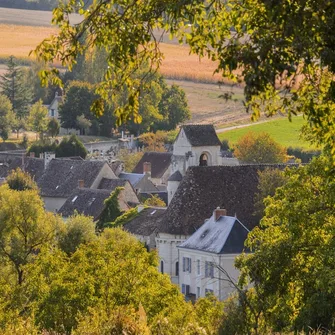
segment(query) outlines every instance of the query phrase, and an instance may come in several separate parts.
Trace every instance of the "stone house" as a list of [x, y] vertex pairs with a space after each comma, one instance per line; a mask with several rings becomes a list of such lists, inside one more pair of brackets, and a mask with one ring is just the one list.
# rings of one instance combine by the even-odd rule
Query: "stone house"
[[103, 178], [116, 179], [117, 178], [111, 168], [106, 162], [100, 161], [77, 160], [65, 159], [51, 159], [48, 163], [42, 176], [38, 181], [38, 185], [41, 191], [41, 196], [45, 203], [45, 207], [48, 211], [57, 212], [64, 204], [68, 198], [77, 187], [82, 188], [98, 189]]
[[132, 172], [134, 173], [145, 174], [145, 173], [149, 174], [151, 182], [162, 191], [162, 190], [166, 190], [167, 181], [171, 173], [171, 161], [172, 153], [168, 152], [145, 152], [140, 160], [135, 167]]
[[[59, 210], [58, 212], [65, 218], [72, 216], [76, 212], [84, 215], [93, 217], [94, 221], [97, 221], [102, 213], [105, 207], [104, 201], [109, 197], [115, 188], [119, 186], [116, 182], [114, 189], [106, 190], [108, 189], [101, 189], [79, 188], [75, 189], [70, 196]], [[138, 200], [136, 201], [137, 198], [135, 193], [131, 194], [130, 199], [127, 196], [126, 186], [125, 189], [121, 191], [118, 197], [118, 201], [119, 207], [121, 211], [126, 211], [130, 209], [134, 205], [138, 204]], [[126, 182], [125, 184], [130, 184]], [[131, 191], [133, 189], [130, 187]]]
[[209, 291], [221, 300], [227, 299], [231, 293], [235, 291], [234, 283], [237, 283], [239, 272], [234, 266], [235, 258], [245, 250], [244, 244], [249, 231], [236, 217], [226, 216], [226, 210], [218, 208], [214, 210], [212, 216], [195, 232], [185, 241], [178, 246], [179, 254], [179, 286], [186, 299], [194, 300], [205, 296]]
[[123, 228], [137, 237], [138, 240], [145, 244], [148, 250], [152, 250], [156, 248], [156, 243], [155, 239], [157, 234], [159, 223], [162, 217], [166, 210], [166, 208], [160, 207], [150, 207], [138, 206], [138, 215], [134, 218], [128, 222], [124, 224]]

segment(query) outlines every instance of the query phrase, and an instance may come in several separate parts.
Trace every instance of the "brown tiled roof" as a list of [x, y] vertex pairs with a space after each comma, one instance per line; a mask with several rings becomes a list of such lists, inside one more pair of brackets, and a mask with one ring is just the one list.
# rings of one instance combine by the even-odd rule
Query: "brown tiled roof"
[[187, 138], [192, 146], [221, 146], [221, 143], [215, 131], [215, 129], [213, 125], [185, 125], [181, 127], [184, 131]]
[[159, 231], [167, 233], [191, 235], [204, 223], [205, 219], [211, 217], [213, 209], [218, 207], [225, 208], [230, 216], [237, 216], [249, 230], [258, 224], [260, 218], [253, 215], [254, 211], [254, 207], [255, 195], [258, 190], [258, 171], [262, 170], [266, 167], [283, 168], [283, 165], [241, 165], [235, 166], [190, 167], [180, 184], [163, 218]]
[[151, 208], [146, 208], [141, 211], [135, 218], [125, 224], [124, 224], [123, 228], [129, 232], [133, 234], [148, 236], [157, 231], [158, 225], [159, 225], [163, 215], [167, 209], [163, 208], [159, 208], [149, 207]]
[[133, 170], [132, 172], [135, 173], [140, 173], [138, 174], [144, 173], [143, 168], [143, 163], [148, 162], [152, 163], [151, 164], [151, 177], [154, 178], [161, 178], [169, 167], [170, 166], [172, 153], [168, 152], [145, 152], [141, 159]]
[[91, 186], [103, 167], [107, 163], [102, 161], [90, 161], [86, 160], [82, 161], [74, 160], [52, 159], [48, 165], [45, 172], [38, 182], [38, 185], [41, 190], [41, 196], [58, 197], [66, 197], [70, 196], [74, 189], [78, 188], [78, 180], [84, 180], [84, 187], [91, 187]]
[[83, 214], [87, 216], [92, 216], [96, 220], [97, 220], [104, 208], [104, 201], [109, 197], [111, 192], [107, 190], [100, 190], [85, 188], [78, 188], [74, 190], [74, 191], [59, 210], [58, 212], [63, 216], [66, 217], [73, 215], [76, 210], [79, 214]]

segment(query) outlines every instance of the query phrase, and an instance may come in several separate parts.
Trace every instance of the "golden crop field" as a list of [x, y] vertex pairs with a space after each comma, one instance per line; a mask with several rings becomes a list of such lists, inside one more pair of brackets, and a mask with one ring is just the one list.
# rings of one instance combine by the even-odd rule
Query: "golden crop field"
[[[216, 82], [220, 79], [219, 75], [212, 76], [215, 69], [215, 64], [207, 59], [200, 60], [196, 55], [189, 55], [189, 48], [175, 44], [161, 43], [161, 49], [165, 56], [161, 69], [162, 74], [170, 78], [179, 79], [184, 79], [198, 81]], [[13, 55], [17, 57], [28, 57], [30, 51], [36, 47], [43, 39], [57, 33], [57, 28], [50, 27], [26, 26], [16, 25], [0, 24], [0, 56], [8, 56]]]

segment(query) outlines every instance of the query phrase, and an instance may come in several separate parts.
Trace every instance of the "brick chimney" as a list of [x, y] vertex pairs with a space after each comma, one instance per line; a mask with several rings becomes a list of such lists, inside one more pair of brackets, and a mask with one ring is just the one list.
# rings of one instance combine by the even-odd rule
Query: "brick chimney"
[[30, 157], [33, 158], [35, 157], [35, 152], [30, 152]]
[[143, 165], [143, 172], [144, 174], [148, 174], [150, 178], [151, 176], [151, 163], [149, 162], [144, 162]]
[[222, 209], [219, 207], [218, 207], [214, 210], [213, 214], [214, 216], [214, 220], [217, 221], [218, 221], [221, 216], [225, 216], [227, 215], [227, 211], [226, 209]]
[[84, 188], [84, 180], [78, 180], [78, 188]]

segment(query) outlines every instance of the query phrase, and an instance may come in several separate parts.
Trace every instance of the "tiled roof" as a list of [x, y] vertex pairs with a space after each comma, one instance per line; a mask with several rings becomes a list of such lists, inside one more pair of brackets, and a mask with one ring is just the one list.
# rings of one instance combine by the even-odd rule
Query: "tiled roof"
[[222, 216], [216, 221], [213, 216], [208, 220], [194, 233], [178, 247], [183, 248], [196, 250], [218, 254], [223, 254], [240, 253], [245, 249], [244, 244], [249, 231], [236, 217]]
[[125, 186], [127, 182], [126, 180], [118, 179], [114, 179], [102, 178], [102, 179], [98, 187], [98, 189], [103, 189], [112, 191], [117, 187], [123, 187]]
[[58, 211], [62, 216], [67, 217], [73, 215], [76, 210], [79, 214], [83, 214], [87, 216], [92, 216], [96, 220], [97, 220], [104, 208], [104, 201], [109, 197], [111, 192], [107, 190], [100, 190], [85, 188], [78, 188], [73, 191], [62, 207]]
[[161, 178], [169, 167], [170, 166], [172, 153], [168, 152], [145, 152], [141, 159], [133, 170], [132, 172], [135, 173], [144, 173], [143, 168], [143, 163], [148, 162], [152, 163], [151, 164], [151, 177], [154, 178]]
[[133, 234], [148, 236], [152, 234], [157, 231], [157, 228], [163, 215], [166, 210], [165, 208], [157, 208], [151, 207], [149, 208], [145, 208], [133, 219], [125, 224], [124, 224], [123, 228], [129, 232]]
[[187, 138], [192, 146], [221, 146], [221, 143], [215, 131], [215, 129], [213, 125], [185, 125], [181, 127], [184, 131]]
[[25, 157], [5, 156], [4, 155], [0, 157], [0, 177], [5, 178], [9, 175], [12, 170], [19, 168], [30, 174], [35, 181], [39, 181], [44, 171], [44, 159]]
[[128, 180], [133, 187], [135, 187], [138, 182], [145, 176], [144, 174], [126, 173], [123, 172], [119, 174], [119, 178], [123, 180]]
[[48, 165], [45, 172], [38, 182], [38, 186], [40, 187], [42, 196], [57, 197], [66, 197], [70, 196], [74, 189], [78, 188], [78, 180], [84, 180], [84, 187], [91, 187], [104, 165], [108, 163], [101, 161], [90, 161], [86, 160], [82, 161], [74, 160], [52, 159]]
[[168, 181], [181, 181], [183, 177], [182, 176], [179, 170], [175, 171], [168, 179]]
[[191, 235], [204, 223], [205, 219], [211, 217], [213, 208], [219, 207], [227, 210], [228, 215], [234, 216], [236, 215], [247, 228], [251, 229], [259, 223], [260, 218], [254, 215], [254, 209], [255, 195], [258, 191], [258, 171], [262, 170], [266, 167], [283, 168], [285, 165], [267, 165], [244, 165], [236, 166], [190, 167], [180, 184], [164, 216], [159, 230], [166, 233]]

